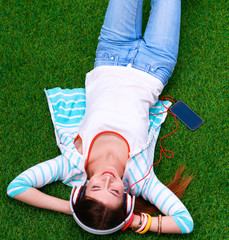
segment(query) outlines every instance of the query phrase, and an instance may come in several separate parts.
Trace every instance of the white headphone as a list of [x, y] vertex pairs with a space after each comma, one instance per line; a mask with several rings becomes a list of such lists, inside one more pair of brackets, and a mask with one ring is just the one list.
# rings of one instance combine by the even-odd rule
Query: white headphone
[[70, 201], [70, 205], [73, 216], [78, 225], [88, 232], [99, 235], [104, 235], [113, 233], [121, 229], [130, 219], [132, 215], [134, 210], [135, 200], [135, 196], [131, 196], [131, 195], [125, 192], [124, 195], [124, 202], [126, 210], [126, 217], [122, 223], [117, 226], [113, 228], [104, 230], [96, 229], [89, 227], [82, 223], [74, 211], [74, 210], [73, 206], [83, 197], [85, 193], [86, 187], [84, 184], [83, 186], [77, 187], [73, 187], [71, 194]]

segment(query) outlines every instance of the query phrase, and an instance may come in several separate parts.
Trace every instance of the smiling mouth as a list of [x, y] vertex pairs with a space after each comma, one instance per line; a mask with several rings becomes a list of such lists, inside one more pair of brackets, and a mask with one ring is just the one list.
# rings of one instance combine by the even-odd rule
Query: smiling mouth
[[113, 172], [109, 171], [106, 171], [101, 174], [103, 175], [108, 174], [115, 178], [116, 178]]

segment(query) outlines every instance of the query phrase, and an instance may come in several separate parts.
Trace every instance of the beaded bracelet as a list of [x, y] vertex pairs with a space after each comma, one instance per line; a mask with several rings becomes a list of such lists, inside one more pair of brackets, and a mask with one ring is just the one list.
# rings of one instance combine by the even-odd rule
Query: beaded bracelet
[[148, 218], [146, 214], [145, 213], [141, 213], [143, 216], [143, 220], [142, 224], [139, 229], [134, 232], [138, 233], [140, 232], [146, 227], [148, 220]]
[[147, 232], [149, 229], [151, 225], [152, 221], [152, 217], [148, 214], [146, 212], [146, 214], [148, 218], [148, 222], [146, 226], [143, 231], [137, 233], [142, 234], [143, 234]]

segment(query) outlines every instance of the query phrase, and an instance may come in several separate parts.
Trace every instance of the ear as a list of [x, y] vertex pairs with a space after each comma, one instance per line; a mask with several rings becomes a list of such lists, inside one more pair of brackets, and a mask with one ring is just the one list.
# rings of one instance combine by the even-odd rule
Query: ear
[[74, 206], [77, 202], [78, 201], [84, 196], [86, 188], [86, 186], [82, 186], [78, 187], [76, 189], [76, 186], [73, 190], [73, 193], [71, 199], [72, 197], [72, 202]]

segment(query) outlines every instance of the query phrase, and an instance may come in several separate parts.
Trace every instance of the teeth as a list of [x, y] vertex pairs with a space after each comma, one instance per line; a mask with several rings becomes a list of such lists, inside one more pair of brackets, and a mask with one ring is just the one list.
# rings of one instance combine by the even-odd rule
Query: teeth
[[105, 173], [102, 175], [106, 175], [113, 176], [113, 175], [109, 173]]
[[101, 175], [104, 175], [111, 176], [115, 178], [114, 174], [113, 173], [105, 172]]
[[113, 176], [112, 174], [106, 173], [104, 174], [108, 175]]

